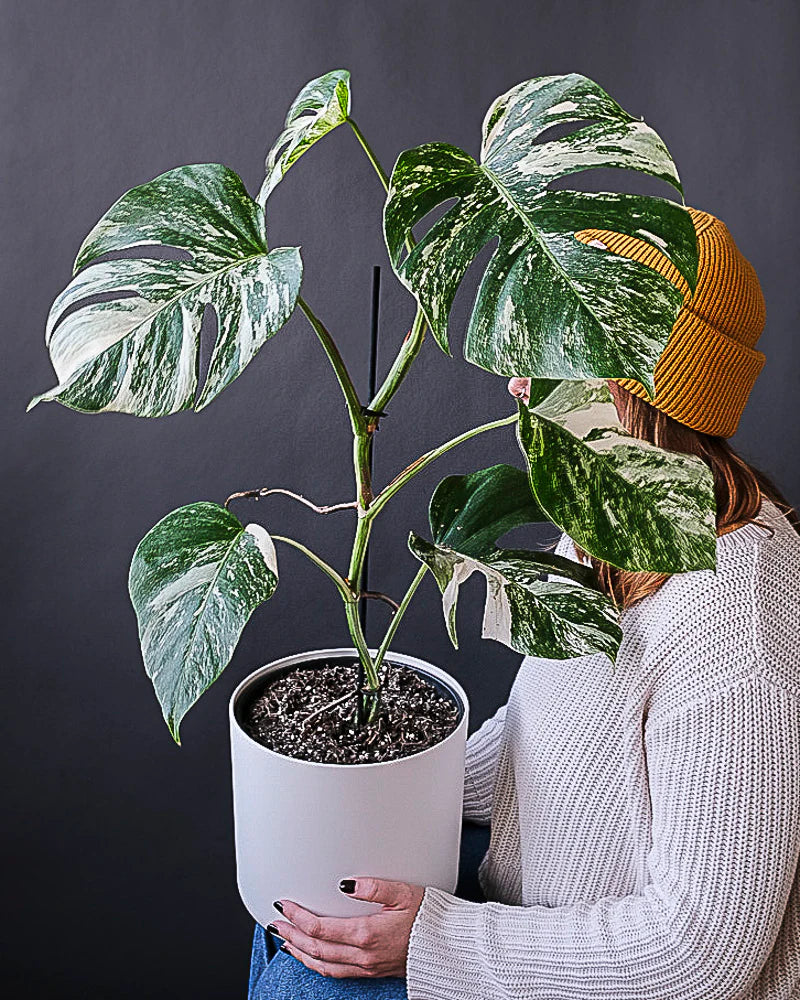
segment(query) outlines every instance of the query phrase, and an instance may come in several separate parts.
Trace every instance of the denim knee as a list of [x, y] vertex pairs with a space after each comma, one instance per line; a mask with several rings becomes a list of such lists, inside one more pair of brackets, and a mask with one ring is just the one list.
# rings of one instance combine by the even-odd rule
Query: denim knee
[[407, 993], [404, 979], [396, 977], [334, 979], [310, 970], [296, 959], [286, 953], [278, 951], [273, 957], [269, 957], [268, 936], [262, 927], [257, 926], [254, 935], [248, 1000], [329, 1000], [407, 1000]]

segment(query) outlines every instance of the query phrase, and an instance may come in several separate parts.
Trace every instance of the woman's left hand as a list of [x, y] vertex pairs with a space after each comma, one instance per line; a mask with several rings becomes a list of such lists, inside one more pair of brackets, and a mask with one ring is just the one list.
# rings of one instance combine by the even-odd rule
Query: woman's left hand
[[280, 900], [285, 920], [276, 920], [269, 926], [285, 941], [285, 949], [310, 969], [333, 978], [404, 976], [411, 928], [423, 898], [424, 886], [368, 877], [345, 880], [339, 886], [353, 898], [382, 904], [381, 910], [363, 916], [343, 917], [319, 917], [291, 900]]

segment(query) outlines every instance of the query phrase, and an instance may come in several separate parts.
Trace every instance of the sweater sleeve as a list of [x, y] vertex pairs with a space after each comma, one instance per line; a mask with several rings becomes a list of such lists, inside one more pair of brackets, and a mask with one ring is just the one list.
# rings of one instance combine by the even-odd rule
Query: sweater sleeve
[[472, 903], [428, 887], [411, 932], [407, 962], [408, 1000], [661, 1000], [728, 1000], [745, 995], [766, 960], [779, 931], [800, 851], [800, 698], [783, 687], [751, 673], [721, 690], [711, 691], [647, 724], [646, 742], [652, 813], [652, 841], [643, 888], [635, 894], [557, 907]]
[[503, 737], [506, 708], [504, 704], [494, 715], [484, 722], [482, 726], [468, 738], [466, 746], [463, 806], [463, 818], [488, 826], [491, 818], [495, 778], [497, 772], [498, 760]]

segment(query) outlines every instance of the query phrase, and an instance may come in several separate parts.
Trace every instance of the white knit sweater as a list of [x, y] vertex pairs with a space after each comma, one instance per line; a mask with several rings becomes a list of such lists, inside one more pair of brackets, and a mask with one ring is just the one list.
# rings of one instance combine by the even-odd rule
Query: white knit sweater
[[[800, 539], [774, 506], [765, 502], [759, 519], [769, 528], [748, 525], [718, 538], [718, 570], [675, 575], [661, 589], [622, 614], [624, 639], [614, 668], [603, 654], [560, 660], [524, 658], [508, 702], [468, 740], [464, 815], [491, 824], [491, 844], [479, 872], [489, 903], [472, 903], [428, 887], [411, 933], [407, 966], [409, 1000], [756, 1000], [800, 998]], [[571, 540], [563, 535], [557, 551], [576, 559]]]

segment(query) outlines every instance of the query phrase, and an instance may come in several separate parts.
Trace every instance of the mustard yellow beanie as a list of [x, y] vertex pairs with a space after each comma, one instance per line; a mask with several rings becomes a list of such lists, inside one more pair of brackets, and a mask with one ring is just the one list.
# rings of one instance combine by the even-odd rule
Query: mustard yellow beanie
[[765, 303], [755, 270], [738, 249], [725, 224], [708, 213], [688, 207], [696, 231], [699, 257], [697, 286], [693, 297], [684, 278], [662, 252], [637, 238], [601, 229], [586, 229], [575, 234], [584, 244], [596, 240], [614, 253], [648, 265], [670, 280], [684, 295], [684, 301], [666, 345], [654, 369], [655, 398], [651, 401], [645, 388], [634, 379], [613, 380], [679, 422], [705, 434], [728, 437], [735, 432], [745, 403], [766, 358], [754, 347], [765, 325]]

